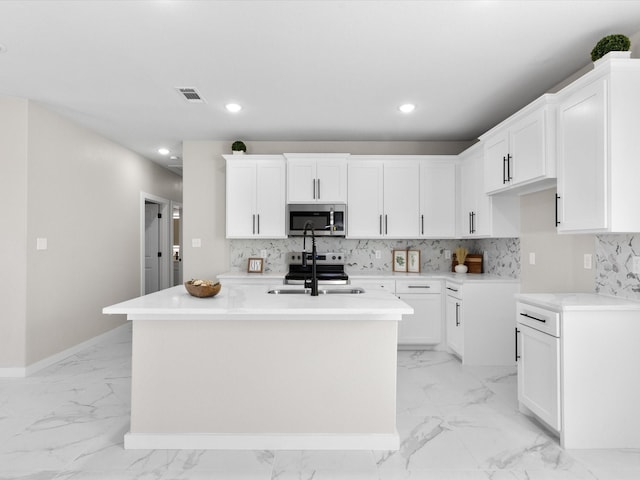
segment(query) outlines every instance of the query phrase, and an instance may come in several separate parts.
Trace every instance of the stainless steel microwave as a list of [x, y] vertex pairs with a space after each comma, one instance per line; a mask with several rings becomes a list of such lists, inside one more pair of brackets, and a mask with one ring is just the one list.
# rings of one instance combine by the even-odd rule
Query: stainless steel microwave
[[304, 228], [307, 223], [311, 223], [315, 236], [329, 236], [344, 237], [346, 232], [346, 205], [334, 204], [289, 204], [287, 207], [287, 236], [303, 236], [304, 232]]

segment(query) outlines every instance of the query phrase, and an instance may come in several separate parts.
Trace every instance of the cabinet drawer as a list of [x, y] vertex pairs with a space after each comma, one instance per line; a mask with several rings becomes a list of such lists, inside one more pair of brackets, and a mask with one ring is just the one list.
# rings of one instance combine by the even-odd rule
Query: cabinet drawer
[[414, 293], [437, 294], [441, 292], [441, 280], [424, 280], [420, 279], [412, 280], [396, 280], [396, 284], [395, 286], [397, 294], [404, 293]]
[[518, 302], [517, 305], [517, 322], [521, 324], [526, 325], [536, 330], [546, 333], [555, 337], [560, 337], [559, 324], [559, 313], [554, 311]]
[[447, 281], [445, 290], [447, 295], [457, 299], [462, 299], [462, 287], [460, 284]]
[[396, 286], [394, 280], [367, 280], [351, 279], [350, 284], [354, 286], [359, 286], [365, 289], [365, 291], [387, 291], [393, 294], [395, 291]]

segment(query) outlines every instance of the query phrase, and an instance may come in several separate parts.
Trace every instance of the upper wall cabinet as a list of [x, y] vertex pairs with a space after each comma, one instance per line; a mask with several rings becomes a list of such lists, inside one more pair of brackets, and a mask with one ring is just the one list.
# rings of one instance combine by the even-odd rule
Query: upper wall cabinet
[[556, 175], [555, 146], [555, 107], [552, 96], [547, 93], [479, 138], [484, 142], [485, 153], [484, 173], [485, 193], [492, 194], [506, 191], [529, 192], [545, 189], [553, 185]]
[[224, 155], [226, 162], [226, 238], [286, 238], [285, 225], [285, 212], [286, 208], [285, 195], [285, 189], [286, 167], [284, 157], [280, 155]]
[[287, 160], [287, 203], [347, 203], [347, 162], [348, 154], [284, 154]]
[[420, 167], [418, 160], [404, 160], [400, 157], [386, 156], [359, 156], [350, 158], [348, 168], [348, 221], [347, 236], [351, 238], [417, 238], [419, 234]]
[[519, 237], [520, 225], [519, 197], [502, 195], [490, 196], [486, 194], [483, 183], [484, 149], [482, 143], [476, 143], [459, 155], [460, 165], [459, 186], [457, 190], [459, 194], [458, 235], [464, 238], [483, 237]]
[[451, 238], [456, 236], [456, 174], [457, 156], [434, 156], [420, 161], [420, 238]]
[[640, 166], [639, 154], [640, 146], [640, 59], [603, 59], [597, 63], [593, 70], [558, 92], [558, 156], [557, 229], [559, 233], [640, 232], [640, 217], [638, 213]]

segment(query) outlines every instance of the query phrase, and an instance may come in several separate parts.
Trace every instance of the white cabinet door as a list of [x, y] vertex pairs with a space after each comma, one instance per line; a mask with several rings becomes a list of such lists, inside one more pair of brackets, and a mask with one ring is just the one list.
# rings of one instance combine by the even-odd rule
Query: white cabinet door
[[227, 162], [226, 177], [226, 234], [227, 238], [245, 238], [255, 236], [255, 218], [257, 174], [256, 169], [255, 162], [251, 161], [241, 160], [242, 161]]
[[509, 135], [510, 148], [507, 159], [507, 174], [506, 178], [511, 177], [510, 182], [515, 185], [526, 183], [547, 176], [546, 147], [546, 141], [552, 141], [545, 136], [546, 123], [545, 118], [546, 109], [538, 109], [518, 121], [510, 128]]
[[419, 163], [415, 161], [389, 160], [384, 163], [384, 208], [383, 231], [385, 237], [394, 238], [417, 238], [419, 234], [419, 202], [420, 180]]
[[240, 159], [236, 156], [227, 160], [226, 175], [226, 238], [286, 238], [286, 221], [285, 183], [286, 173], [284, 158], [278, 156], [254, 156], [247, 158]]
[[580, 90], [562, 102], [559, 107], [558, 126], [558, 214], [559, 220], [558, 231], [602, 230], [608, 228], [607, 213], [608, 209], [606, 188], [607, 174], [607, 153], [605, 141], [606, 125], [606, 82], [602, 80], [591, 84]]
[[447, 347], [450, 349], [462, 358], [464, 355], [464, 325], [462, 315], [462, 300], [456, 298], [447, 294], [446, 301], [446, 314], [445, 312], [446, 335]]
[[426, 345], [435, 345], [441, 342], [441, 323], [442, 315], [441, 298], [440, 294], [421, 294], [399, 293], [398, 297], [414, 308], [414, 314], [410, 315], [404, 315], [402, 320], [398, 325], [398, 345], [401, 347], [412, 347]]
[[507, 170], [507, 156], [509, 152], [509, 132], [507, 128], [497, 133], [485, 141], [484, 156], [484, 191], [489, 192], [503, 189], [511, 184]]
[[348, 220], [347, 236], [351, 238], [380, 238], [383, 234], [383, 162], [372, 160], [370, 161], [350, 161], [348, 167]]
[[318, 202], [325, 203], [345, 203], [347, 200], [347, 166], [345, 160], [318, 160], [316, 166], [316, 197]]
[[519, 324], [518, 361], [518, 400], [529, 409], [556, 430], [560, 430], [560, 391], [559, 387], [560, 377], [559, 339], [529, 327]]
[[286, 217], [285, 182], [286, 175], [284, 162], [256, 162], [256, 203], [255, 207], [256, 215], [256, 235], [265, 238], [276, 238], [286, 236]]
[[291, 203], [300, 202], [316, 202], [316, 161], [311, 159], [296, 159], [288, 161], [287, 166], [287, 171], [288, 179], [287, 183], [288, 189], [287, 201]]
[[420, 162], [420, 236], [441, 238], [448, 237], [454, 237], [456, 233], [456, 166], [453, 160], [438, 161], [428, 160]]

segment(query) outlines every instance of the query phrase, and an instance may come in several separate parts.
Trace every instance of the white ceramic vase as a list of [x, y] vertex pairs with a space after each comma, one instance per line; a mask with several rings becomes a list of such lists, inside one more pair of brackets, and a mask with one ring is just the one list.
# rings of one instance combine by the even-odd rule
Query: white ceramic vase
[[459, 264], [454, 267], [456, 273], [467, 273], [468, 269], [467, 265], [461, 264]]

